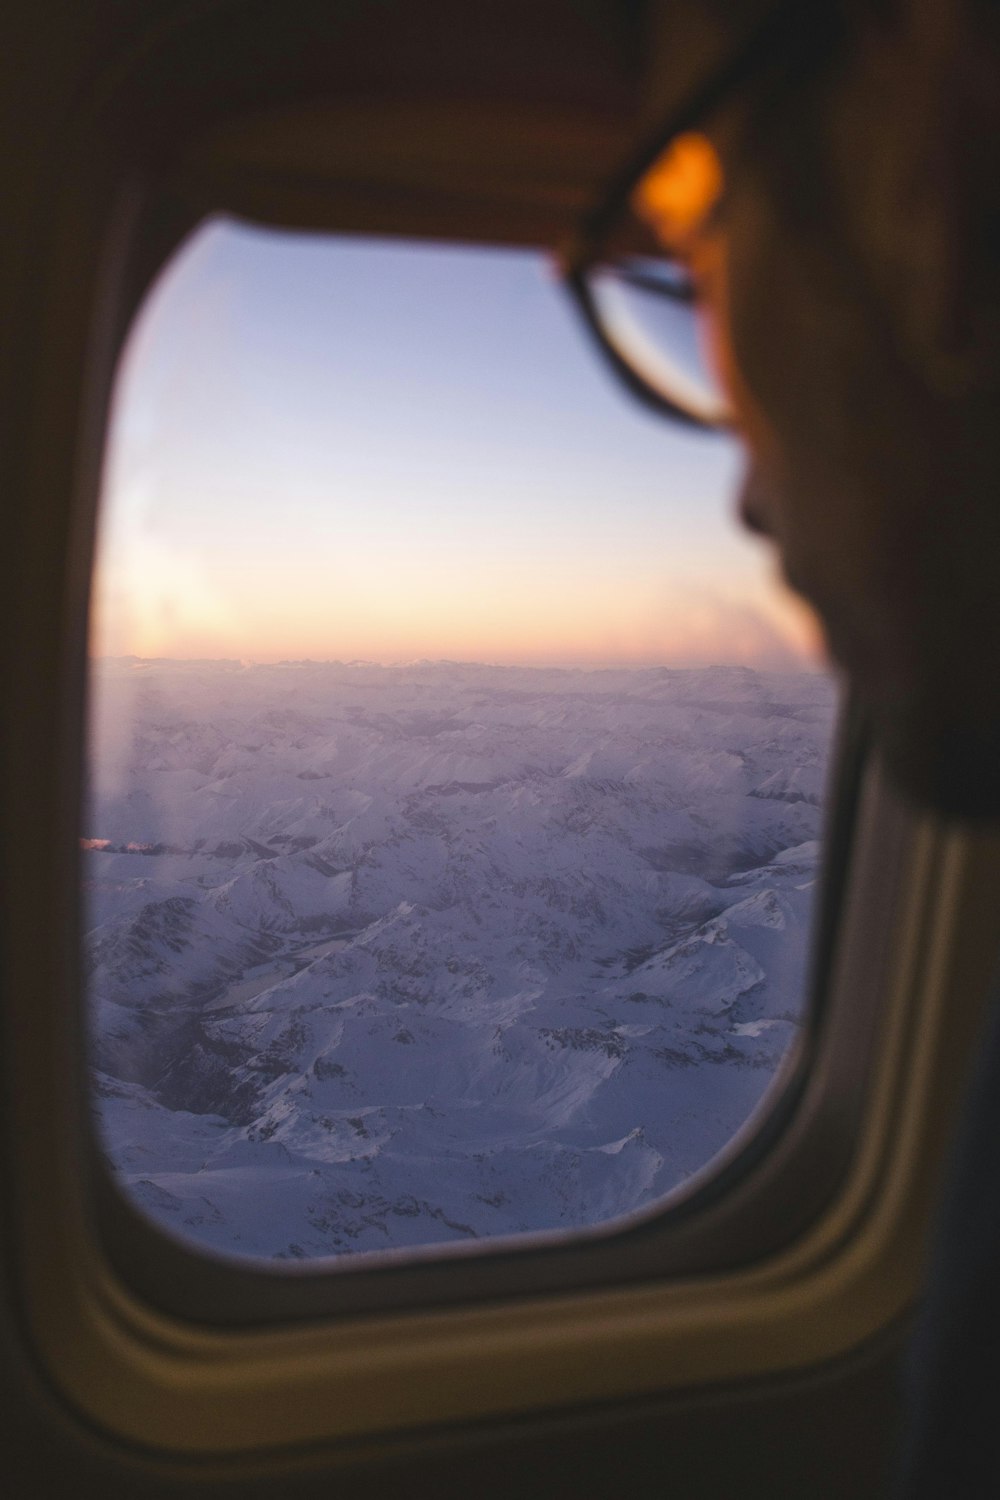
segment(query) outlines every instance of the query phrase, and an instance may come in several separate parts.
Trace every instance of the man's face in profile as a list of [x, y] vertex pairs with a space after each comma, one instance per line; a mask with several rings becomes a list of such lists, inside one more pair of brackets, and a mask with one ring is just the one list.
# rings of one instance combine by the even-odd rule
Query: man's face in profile
[[[1000, 136], [1000, 44], [971, 5], [923, 0], [887, 15], [878, 7], [822, 8], [835, 29], [817, 34], [807, 6], [778, 9], [679, 116], [679, 123], [586, 224], [566, 274], [592, 332], [633, 391], [660, 411], [704, 429], [733, 425], [744, 442], [746, 464], [740, 511], [747, 526], [770, 539], [788, 581], [821, 617], [831, 657], [845, 670], [895, 782], [915, 801], [957, 816], [1000, 816], [1000, 421]], [[637, 335], [615, 310], [617, 296], [701, 313], [702, 341], [675, 310], [655, 332], [640, 310]], [[810, 26], [783, 35], [793, 15]]]
[[[895, 779], [915, 800], [961, 816], [1000, 813], [1000, 454], [993, 403], [929, 370], [913, 332], [936, 300], [906, 261], [953, 227], [933, 220], [950, 211], [928, 183], [919, 191], [924, 132], [914, 132], [890, 85], [906, 93], [905, 58], [893, 75], [882, 75], [867, 62], [813, 103], [812, 117], [790, 122], [781, 171], [729, 148], [740, 121], [723, 122], [717, 143], [726, 178], [714, 277], [705, 284], [706, 311], [748, 458], [740, 510], [747, 525], [771, 538], [789, 582], [818, 610], [833, 659], [843, 667], [871, 716], [879, 745]], [[917, 185], [912, 224], [896, 174]]]

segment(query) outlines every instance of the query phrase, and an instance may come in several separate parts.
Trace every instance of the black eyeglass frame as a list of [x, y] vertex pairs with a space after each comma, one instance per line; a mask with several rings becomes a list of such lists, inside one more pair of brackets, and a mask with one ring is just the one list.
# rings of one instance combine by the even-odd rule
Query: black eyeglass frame
[[[706, 419], [672, 400], [644, 377], [621, 353], [608, 334], [588, 278], [598, 260], [602, 245], [625, 213], [638, 182], [662, 154], [670, 142], [704, 122], [734, 91], [757, 75], [799, 56], [800, 45], [830, 39], [822, 21], [831, 19], [828, 7], [826, 16], [818, 12], [813, 0], [785, 0], [755, 25], [723, 67], [700, 85], [641, 146], [618, 175], [557, 260], [561, 277], [601, 355], [635, 397], [659, 413], [695, 430], [714, 432], [731, 430], [731, 421]], [[677, 301], [690, 303], [695, 299], [691, 285], [680, 283], [675, 287], [658, 283], [656, 293]], [[623, 274], [624, 280], [643, 286], [645, 277]]]

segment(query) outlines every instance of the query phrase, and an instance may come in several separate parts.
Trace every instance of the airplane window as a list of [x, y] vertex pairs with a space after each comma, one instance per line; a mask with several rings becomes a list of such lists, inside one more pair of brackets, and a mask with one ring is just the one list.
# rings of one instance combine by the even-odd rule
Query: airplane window
[[587, 1227], [649, 1210], [706, 1168], [757, 1109], [799, 1037], [835, 690], [817, 659], [812, 625], [731, 518], [738, 455], [727, 439], [674, 430], [623, 397], [594, 361], [537, 253], [287, 234], [214, 219], [193, 235], [162, 274], [135, 321], [119, 368], [106, 460], [92, 605], [88, 795], [81, 833], [92, 1094], [98, 1140], [120, 1184], [157, 1226], [225, 1255], [297, 1261]]

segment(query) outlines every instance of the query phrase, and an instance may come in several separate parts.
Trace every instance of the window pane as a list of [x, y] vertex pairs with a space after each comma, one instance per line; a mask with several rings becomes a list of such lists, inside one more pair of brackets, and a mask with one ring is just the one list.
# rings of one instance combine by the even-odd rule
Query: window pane
[[834, 689], [810, 657], [810, 626], [728, 515], [737, 457], [724, 440], [677, 432], [628, 403], [597, 369], [539, 255], [280, 235], [216, 221], [196, 234], [162, 276], [137, 321], [121, 364], [111, 427], [95, 583], [87, 824], [82, 831], [94, 1106], [102, 1149], [135, 1202], [166, 1229], [225, 1253], [298, 1259], [583, 1227], [646, 1209], [705, 1167], [754, 1111], [799, 1032]]

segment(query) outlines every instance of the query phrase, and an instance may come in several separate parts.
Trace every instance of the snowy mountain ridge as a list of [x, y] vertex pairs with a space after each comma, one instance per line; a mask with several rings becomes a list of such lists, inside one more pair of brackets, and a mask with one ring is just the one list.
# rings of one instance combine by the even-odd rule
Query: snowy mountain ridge
[[834, 692], [826, 678], [726, 666], [706, 669], [539, 669], [459, 664], [146, 662], [128, 658], [95, 662], [92, 679], [91, 798], [83, 851], [88, 914], [86, 947], [96, 1108], [104, 1149], [131, 1194], [163, 1226], [226, 1253], [300, 1258], [585, 1225], [645, 1207], [705, 1164], [752, 1112], [798, 1029]]

